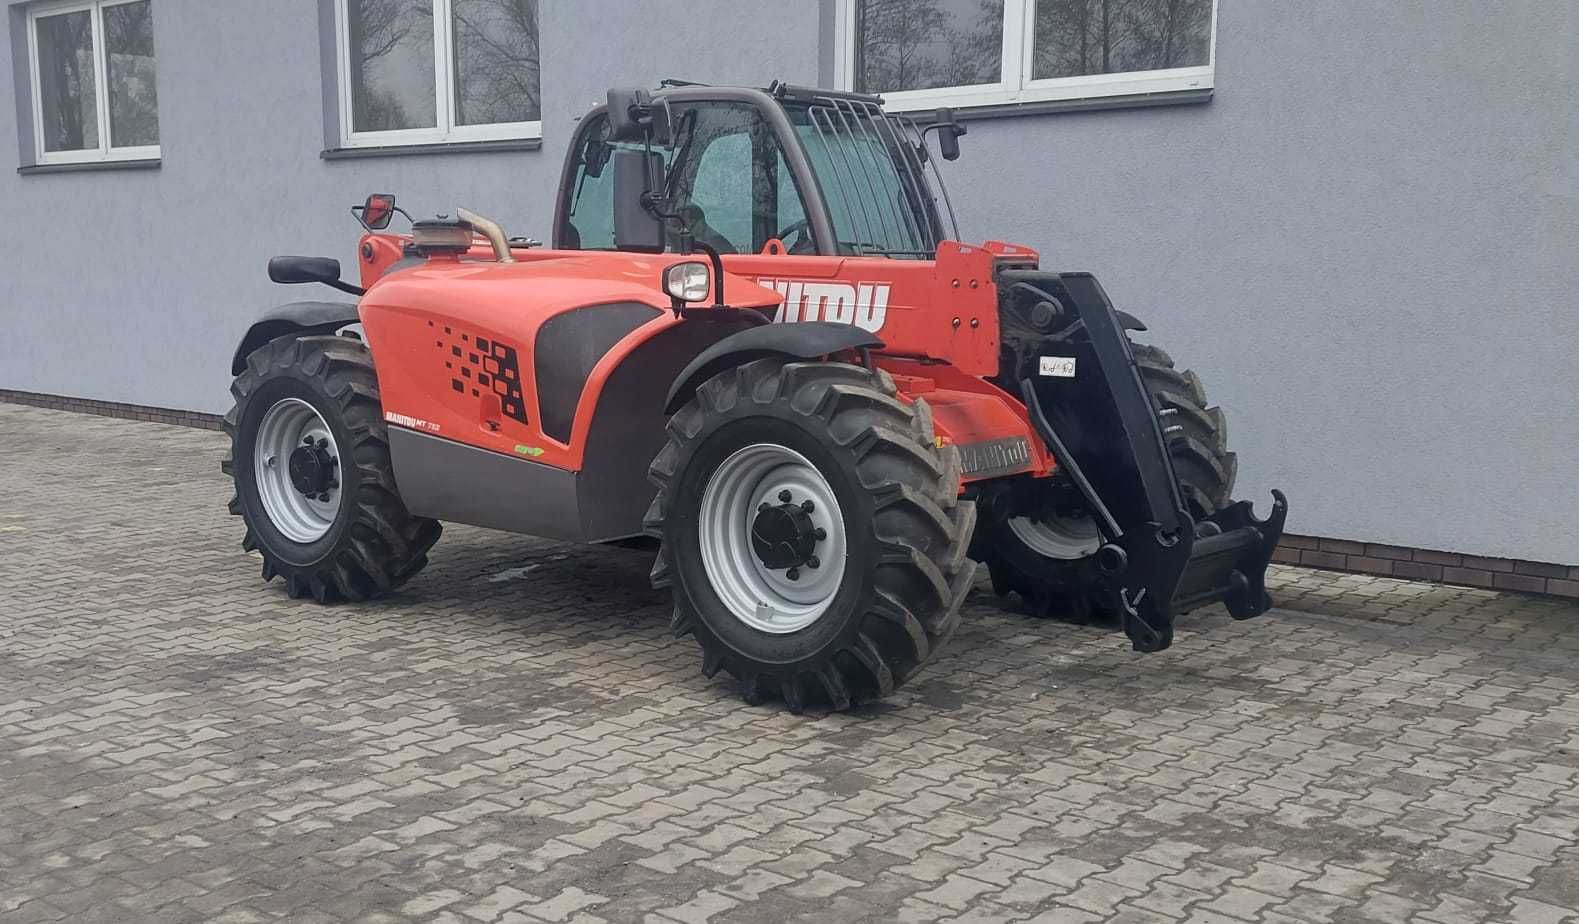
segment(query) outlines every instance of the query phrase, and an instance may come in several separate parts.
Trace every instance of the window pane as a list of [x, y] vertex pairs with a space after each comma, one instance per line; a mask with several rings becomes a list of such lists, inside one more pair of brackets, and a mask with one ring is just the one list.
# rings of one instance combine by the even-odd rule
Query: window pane
[[352, 92], [353, 130], [358, 132], [437, 127], [432, 0], [347, 0]]
[[[613, 216], [613, 178], [612, 157], [616, 150], [643, 150], [640, 143], [614, 142], [608, 140], [609, 128], [606, 116], [600, 115], [586, 127], [578, 142], [575, 181], [571, 188], [571, 198], [561, 235], [565, 249], [610, 250], [615, 249]], [[666, 159], [669, 152], [665, 149], [657, 149]]]
[[856, 89], [870, 93], [999, 83], [1002, 70], [1003, 0], [858, 0], [856, 7]]
[[43, 148], [49, 152], [97, 149], [99, 145], [91, 15], [88, 11], [81, 11], [36, 19]]
[[540, 101], [538, 16], [538, 0], [452, 0], [456, 124], [467, 125], [509, 122], [536, 121], [541, 118]]
[[104, 7], [103, 23], [108, 69], [107, 83], [109, 103], [111, 145], [115, 147], [154, 145], [158, 143], [157, 99], [151, 4], [149, 0]]
[[1036, 0], [1033, 77], [1037, 79], [1206, 65], [1210, 59], [1212, 0]]
[[788, 107], [787, 111], [817, 177], [834, 226], [836, 251], [843, 254], [879, 254], [903, 258], [929, 256], [935, 249], [936, 216], [918, 172], [920, 166], [899, 127], [849, 107], [814, 105]]
[[808, 232], [800, 226], [805, 216], [801, 198], [786, 164], [778, 137], [754, 106], [726, 103], [694, 103], [675, 108], [673, 115], [676, 127], [675, 159], [667, 183], [680, 213], [686, 216], [695, 238], [725, 253], [757, 253], [772, 238], [789, 238], [783, 242], [803, 253], [813, 246]]

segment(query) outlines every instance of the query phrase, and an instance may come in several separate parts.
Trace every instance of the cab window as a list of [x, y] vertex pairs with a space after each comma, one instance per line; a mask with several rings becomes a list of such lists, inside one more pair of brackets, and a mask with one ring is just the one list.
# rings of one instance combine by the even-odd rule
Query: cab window
[[607, 116], [594, 116], [579, 139], [574, 168], [575, 173], [564, 224], [561, 228], [561, 246], [566, 249], [615, 250], [613, 216], [613, 171], [610, 166], [614, 151], [622, 149], [638, 150], [644, 147], [638, 143], [610, 142]]
[[[772, 128], [753, 105], [703, 102], [676, 105], [673, 109], [674, 143], [665, 154], [667, 174], [665, 191], [697, 240], [711, 245], [722, 253], [758, 253], [770, 240], [779, 239], [790, 253], [816, 253], [816, 247], [806, 217], [803, 199]], [[604, 170], [612, 151], [621, 147], [640, 148], [640, 144], [610, 144], [606, 117], [598, 116], [580, 138], [565, 228], [561, 228], [564, 247], [575, 249], [613, 249], [612, 170]], [[678, 250], [678, 228], [668, 228], [668, 248]]]

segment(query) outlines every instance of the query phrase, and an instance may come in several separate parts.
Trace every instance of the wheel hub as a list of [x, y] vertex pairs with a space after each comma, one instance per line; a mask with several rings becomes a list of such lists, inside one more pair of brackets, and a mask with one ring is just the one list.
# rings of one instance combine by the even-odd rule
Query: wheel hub
[[758, 558], [767, 569], [774, 570], [795, 569], [814, 562], [817, 542], [827, 534], [813, 522], [811, 513], [815, 506], [811, 500], [802, 503], [782, 502], [777, 505], [761, 504], [751, 530], [752, 546]]
[[705, 488], [697, 517], [702, 562], [714, 591], [731, 614], [749, 627], [772, 634], [792, 633], [813, 624], [833, 603], [841, 584], [847, 556], [843, 517], [833, 488], [815, 466], [801, 454], [779, 444], [761, 443], [741, 448], [720, 464]]
[[311, 405], [298, 398], [283, 398], [269, 407], [256, 426], [253, 453], [253, 478], [257, 494], [269, 522], [289, 541], [301, 544], [313, 543], [327, 534], [339, 516], [342, 497], [338, 446], [325, 418]]
[[328, 445], [326, 440], [321, 439], [298, 447], [290, 454], [288, 465], [289, 479], [299, 493], [315, 497], [327, 491], [334, 483], [334, 477], [337, 461], [327, 450]]

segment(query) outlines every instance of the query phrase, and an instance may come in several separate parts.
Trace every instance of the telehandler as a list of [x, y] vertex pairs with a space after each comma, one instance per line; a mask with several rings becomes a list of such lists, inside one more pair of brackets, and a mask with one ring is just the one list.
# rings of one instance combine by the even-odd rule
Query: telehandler
[[667, 82], [655, 91], [617, 90], [579, 122], [564, 164], [550, 246], [507, 236], [497, 223], [464, 209], [390, 233], [395, 197], [377, 193], [352, 210], [366, 230], [358, 243], [359, 283], [343, 281], [336, 259], [276, 256], [268, 267], [276, 283], [326, 282], [357, 301], [296, 301], [252, 323], [235, 352], [227, 461], [245, 542], [292, 597], [359, 601], [397, 587], [421, 570], [445, 520], [589, 544], [658, 541], [652, 584], [673, 589], [673, 631], [697, 637], [706, 675], [727, 670], [747, 700], [834, 711], [887, 694], [914, 675], [954, 632], [980, 560], [1000, 597], [1015, 592], [1040, 613], [1115, 616], [1138, 652], [1169, 647], [1175, 614], [1218, 601], [1241, 620], [1271, 606], [1262, 578], [1287, 514], [1279, 491], [1265, 520], [1231, 497], [1236, 468], [1220, 410], [1207, 404], [1200, 380], [1159, 349], [1129, 340], [1144, 324], [1114, 307], [1091, 274], [1042, 270], [1034, 249], [996, 241], [961, 243], [936, 163], [957, 158], [964, 129], [946, 109], [924, 124], [887, 113], [879, 97], [781, 84], [755, 90]]

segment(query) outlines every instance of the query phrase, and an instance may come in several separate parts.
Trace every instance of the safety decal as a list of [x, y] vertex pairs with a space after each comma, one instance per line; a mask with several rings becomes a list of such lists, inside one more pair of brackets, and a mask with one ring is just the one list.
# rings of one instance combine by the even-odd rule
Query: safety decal
[[499, 397], [503, 414], [523, 424], [529, 423], [524, 406], [518, 352], [514, 347], [465, 332], [456, 332], [449, 326], [440, 327], [433, 321], [427, 321], [435, 338], [436, 348], [442, 356], [452, 390], [463, 394], [469, 391], [472, 397], [480, 397], [486, 389]]

